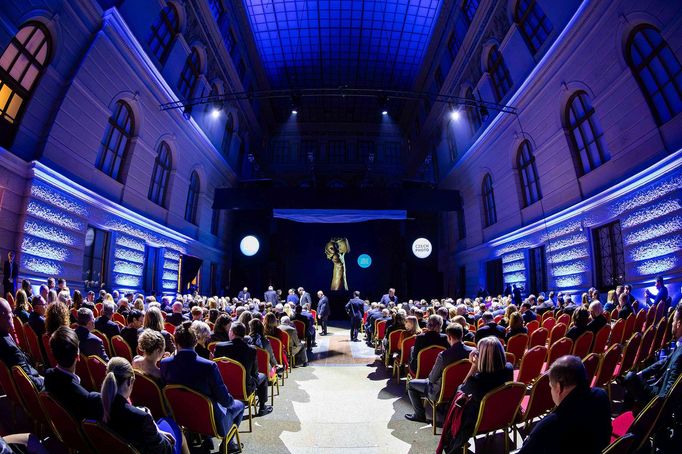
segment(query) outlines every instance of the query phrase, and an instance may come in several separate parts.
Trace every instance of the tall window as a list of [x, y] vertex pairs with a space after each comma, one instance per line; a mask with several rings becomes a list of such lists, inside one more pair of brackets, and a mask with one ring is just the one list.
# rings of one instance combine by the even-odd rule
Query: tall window
[[133, 117], [130, 106], [126, 103], [120, 100], [116, 102], [113, 114], [109, 119], [109, 124], [103, 140], [97, 163], [97, 168], [111, 177], [122, 182], [124, 177], [123, 172], [125, 162], [129, 153], [130, 143], [134, 134]]
[[614, 288], [617, 285], [623, 284], [625, 280], [625, 276], [624, 253], [620, 221], [616, 221], [593, 230], [593, 239], [596, 270], [597, 288], [603, 290]]
[[151, 178], [150, 186], [148, 195], [148, 199], [160, 206], [165, 207], [168, 184], [172, 167], [172, 157], [169, 146], [164, 142], [162, 142], [155, 160], [154, 166]]
[[488, 57], [488, 69], [494, 89], [496, 98], [498, 102], [504, 97], [512, 85], [511, 77], [505, 63], [502, 55], [497, 46], [493, 46], [490, 51]]
[[162, 64], [165, 63], [170, 51], [173, 41], [179, 30], [179, 18], [178, 13], [174, 5], [168, 4], [160, 13], [158, 18], [151, 27], [151, 33], [148, 43], [151, 51]]
[[467, 25], [471, 24], [474, 16], [479, 5], [479, 0], [463, 0], [462, 5], [462, 11], [467, 22]]
[[494, 195], [492, 178], [490, 174], [486, 174], [483, 180], [482, 187], [482, 197], [484, 213], [485, 227], [487, 227], [495, 223], [496, 223], [496, 209]]
[[565, 121], [570, 145], [574, 155], [579, 175], [584, 175], [610, 159], [608, 152], [603, 143], [603, 134], [595, 115], [595, 111], [587, 94], [583, 91], [579, 91], [572, 96], [567, 105]]
[[482, 118], [479, 110], [477, 106], [477, 102], [475, 97], [471, 88], [467, 88], [465, 95], [466, 99], [471, 100], [470, 104], [466, 110], [469, 124], [472, 131], [472, 135], [475, 135], [481, 126], [482, 122]]
[[145, 248], [144, 267], [143, 286], [145, 293], [150, 294], [155, 291], [159, 291], [159, 285], [161, 268], [159, 265], [159, 248], [154, 247], [147, 245]]
[[185, 99], [191, 98], [193, 94], [200, 75], [200, 58], [197, 50], [193, 48], [191, 53], [187, 59], [181, 74], [178, 86], [181, 96]]
[[552, 30], [552, 25], [542, 9], [536, 0], [519, 0], [516, 7], [514, 17], [516, 22], [519, 26], [521, 33], [530, 49], [534, 55], [545, 41]]
[[82, 269], [84, 285], [86, 290], [90, 290], [99, 291], [104, 284], [109, 288], [108, 269], [109, 233], [105, 231], [92, 226], [88, 226], [86, 231], [83, 255]]
[[635, 30], [630, 36], [627, 47], [627, 60], [635, 76], [643, 91], [658, 124], [663, 124], [682, 111], [682, 67], [670, 47], [657, 30], [650, 26], [646, 25]]
[[333, 140], [328, 143], [328, 159], [330, 163], [340, 163], [344, 162], [346, 154], [346, 142], [342, 140]]
[[542, 198], [540, 190], [539, 179], [534, 156], [532, 152], [528, 141], [524, 141], [519, 148], [517, 156], [517, 166], [520, 178], [523, 197], [524, 206], [528, 206]]
[[546, 260], [545, 245], [534, 248], [530, 248], [529, 253], [529, 292], [536, 295], [540, 292], [548, 290], [546, 267]]
[[199, 200], [200, 188], [200, 182], [199, 177], [196, 171], [193, 171], [190, 178], [189, 186], [187, 196], [185, 212], [185, 220], [193, 224], [197, 224], [197, 209]]
[[0, 58], [0, 136], [4, 137], [0, 140], [3, 144], [7, 136], [14, 131], [36, 84], [42, 75], [49, 62], [51, 51], [51, 40], [47, 31], [40, 23], [30, 22], [23, 26], [12, 39]]

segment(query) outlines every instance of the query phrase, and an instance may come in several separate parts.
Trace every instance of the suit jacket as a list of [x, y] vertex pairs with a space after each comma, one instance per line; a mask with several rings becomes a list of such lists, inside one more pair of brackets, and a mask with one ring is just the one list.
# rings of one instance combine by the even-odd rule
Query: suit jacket
[[264, 292], [264, 301], [272, 303], [274, 305], [278, 303], [279, 303], [278, 295], [277, 295], [276, 291], [272, 290], [267, 290], [269, 291]]
[[80, 421], [84, 419], [90, 419], [101, 420], [103, 411], [100, 393], [94, 392], [89, 392], [81, 386], [79, 378], [61, 370], [56, 368], [46, 370], [44, 383], [46, 391], [53, 397], [68, 411], [75, 417], [76, 421]]
[[31, 366], [27, 357], [23, 351], [17, 346], [12, 336], [8, 334], [5, 334], [0, 337], [0, 359], [10, 370], [14, 366], [19, 366], [28, 376], [37, 387], [38, 391], [42, 391], [44, 386], [43, 378], [36, 369]]
[[485, 337], [491, 336], [495, 336], [504, 341], [506, 335], [505, 330], [503, 327], [493, 322], [487, 324], [483, 325], [476, 331], [475, 335], [475, 339], [476, 343]]
[[120, 334], [120, 329], [119, 325], [112, 321], [106, 316], [100, 316], [95, 322], [95, 329], [101, 332], [106, 335], [109, 340], [114, 336]]
[[217, 343], [214, 354], [214, 358], [227, 357], [236, 361], [244, 366], [246, 373], [246, 384], [247, 392], [250, 393], [254, 391], [258, 384], [258, 376], [257, 353], [255, 348], [247, 343], [244, 339], [236, 338], [231, 341]]
[[29, 314], [28, 324], [33, 330], [36, 334], [39, 340], [40, 340], [42, 336], [45, 332], [45, 317], [40, 315], [34, 311]]
[[447, 341], [447, 336], [439, 332], [427, 331], [416, 336], [415, 343], [410, 356], [410, 369], [415, 372], [417, 368], [417, 358], [420, 351], [428, 347], [435, 345], [442, 346], [447, 349], [449, 345]]
[[588, 330], [587, 326], [581, 327], [575, 326], [574, 324], [567, 332], [565, 336], [566, 337], [572, 339], [575, 343], [575, 341], [579, 336], [588, 331]]
[[238, 294], [237, 299], [244, 302], [248, 300], [251, 297], [249, 292], [240, 291]]
[[599, 454], [609, 444], [611, 435], [610, 403], [604, 390], [597, 388], [590, 389], [586, 387], [573, 389], [552, 412], [537, 423], [525, 441], [519, 453], [523, 454], [550, 453], [568, 454], [577, 453]]
[[302, 305], [309, 304], [311, 308], [312, 306], [312, 300], [310, 295], [308, 292], [304, 292], [300, 297], [300, 304]]
[[351, 318], [357, 318], [362, 319], [364, 311], [364, 302], [359, 298], [352, 298], [345, 306], [346, 311]]
[[326, 296], [322, 296], [318, 302], [317, 311], [317, 315], [319, 320], [327, 320], [330, 314], [330, 310], [329, 301]]
[[184, 322], [189, 320], [188, 317], [181, 313], [172, 313], [166, 318], [166, 322], [173, 324], [174, 326], [178, 326], [182, 324]]
[[295, 328], [288, 325], [282, 324], [278, 326], [278, 330], [279, 329], [286, 332], [289, 336], [289, 347], [292, 352], [297, 352], [302, 346], [301, 340], [299, 338], [297, 332]]
[[397, 304], [398, 303], [398, 299], [397, 295], [394, 294], [394, 296], [390, 298], [389, 294], [384, 294], [379, 302], [387, 306], [391, 303]]
[[524, 323], [528, 323], [537, 319], [537, 317], [536, 313], [531, 310], [526, 310], [522, 315], [522, 316]]
[[144, 329], [136, 329], [127, 327], [121, 328], [121, 336], [126, 342], [130, 346], [133, 356], [137, 355], [138, 339], [139, 335]]
[[447, 366], [463, 359], [467, 359], [473, 348], [465, 345], [461, 342], [458, 342], [444, 351], [438, 354], [436, 361], [428, 377], [427, 391], [430, 398], [435, 401], [439, 396], [441, 386], [442, 372]]
[[[108, 426], [123, 439], [130, 443], [141, 452], [147, 453], [166, 454], [170, 454], [173, 450], [171, 445], [167, 438], [160, 433], [151, 414], [147, 411], [132, 405], [121, 395], [117, 394], [113, 399], [110, 411]], [[176, 440], [177, 444], [182, 440]]]
[[605, 326], [607, 322], [606, 317], [602, 314], [594, 319], [588, 323], [587, 327], [587, 331], [588, 330], [592, 332], [596, 335], [599, 330]]
[[84, 326], [77, 326], [75, 331], [79, 339], [79, 347], [80, 353], [86, 356], [99, 356], [103, 361], [108, 362], [109, 360], [104, 347], [102, 340], [93, 334]]
[[16, 259], [10, 264], [9, 260], [4, 260], [3, 273], [3, 285], [5, 293], [10, 292], [14, 293], [14, 282], [17, 278], [18, 274], [19, 265]]
[[659, 396], [664, 397], [675, 382], [682, 372], [682, 347], [678, 347], [665, 360], [661, 360], [644, 369], [641, 373], [644, 378], [655, 377], [660, 377], [655, 386], [654, 385], [654, 390]]

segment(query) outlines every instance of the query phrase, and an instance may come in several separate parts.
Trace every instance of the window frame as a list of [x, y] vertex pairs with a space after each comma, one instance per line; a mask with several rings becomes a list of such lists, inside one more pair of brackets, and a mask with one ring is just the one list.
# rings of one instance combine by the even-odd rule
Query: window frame
[[494, 190], [492, 178], [489, 172], [483, 177], [481, 193], [483, 203], [484, 217], [484, 227], [489, 227], [497, 222], [496, 206], [494, 196]]
[[[147, 43], [152, 55], [154, 55], [162, 65], [166, 62], [174, 41], [180, 30], [180, 18], [178, 9], [174, 4], [168, 3], [160, 12], [158, 18], [151, 26], [151, 33]], [[169, 11], [173, 12], [172, 20], [170, 17]], [[159, 32], [165, 31], [163, 35]]]
[[[135, 119], [133, 109], [126, 101], [119, 99], [116, 102], [114, 111], [108, 120], [108, 126], [102, 141], [99, 155], [96, 164], [96, 168], [110, 177], [121, 183], [125, 182], [127, 167], [126, 169], [132, 146], [132, 142], [135, 136]], [[117, 142], [115, 148], [111, 148], [111, 144], [116, 132]], [[113, 159], [106, 169], [109, 154], [113, 154]], [[124, 109], [126, 113], [121, 122], [121, 116]], [[121, 143], [125, 140], [125, 144], [121, 147]]]
[[197, 215], [201, 185], [200, 178], [196, 170], [193, 170], [190, 176], [186, 202], [184, 218], [187, 222], [197, 225]]
[[[553, 25], [542, 9], [537, 0], [519, 0], [514, 11], [514, 19], [524, 39], [532, 54], [535, 55], [547, 40], [553, 29]], [[534, 27], [529, 20], [533, 16], [537, 24]], [[541, 39], [538, 37], [541, 31], [545, 32], [545, 36]], [[525, 6], [525, 10], [521, 12], [521, 6]], [[545, 24], [549, 25], [549, 29], [545, 28]]]
[[494, 45], [489, 49], [487, 62], [488, 66], [488, 71], [493, 87], [497, 102], [500, 102], [507, 94], [513, 85], [513, 82], [505, 62], [502, 54], [497, 45]]
[[520, 182], [523, 196], [523, 208], [527, 207], [540, 200], [542, 196], [539, 180], [539, 176], [536, 165], [536, 160], [529, 141], [525, 139], [519, 146], [517, 152], [517, 169], [519, 173]]
[[193, 96], [199, 79], [201, 75], [201, 58], [197, 49], [193, 47], [191, 52], [188, 56], [181, 72], [178, 84], [178, 89], [181, 96], [185, 99], [191, 99]]
[[[610, 156], [603, 142], [603, 133], [595, 116], [596, 112], [588, 95], [584, 90], [579, 90], [571, 95], [566, 105], [565, 114], [565, 129], [568, 136], [568, 140], [579, 177], [583, 176], [610, 160]], [[583, 115], [578, 119], [578, 110], [574, 108], [575, 102], [580, 102]], [[589, 145], [594, 144], [597, 149], [598, 157], [590, 152]], [[576, 137], [578, 133], [580, 136], [580, 141], [584, 146], [587, 142], [588, 145], [580, 148]], [[591, 141], [585, 141], [588, 130], [590, 134]], [[575, 118], [575, 122], [571, 120], [571, 114]]]
[[160, 143], [155, 160], [153, 170], [151, 177], [148, 195], [148, 199], [159, 206], [166, 208], [168, 187], [172, 170], [172, 154], [169, 146], [165, 141]]

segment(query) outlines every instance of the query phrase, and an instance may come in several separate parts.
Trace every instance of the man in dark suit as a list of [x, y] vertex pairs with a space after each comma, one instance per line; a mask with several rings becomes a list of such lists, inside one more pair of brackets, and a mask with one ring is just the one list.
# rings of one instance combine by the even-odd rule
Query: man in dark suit
[[310, 308], [311, 306], [312, 308], [312, 300], [310, 295], [308, 292], [307, 293], [303, 287], [299, 287], [297, 290], [299, 295], [300, 295], [300, 299], [299, 304], [302, 305], [308, 304]]
[[94, 316], [91, 310], [87, 308], [80, 308], [77, 313], [77, 321], [78, 325], [75, 330], [79, 340], [79, 351], [86, 356], [98, 356], [106, 363], [109, 359], [106, 353], [102, 340], [90, 332], [94, 329]]
[[274, 305], [275, 305], [280, 302], [277, 293], [274, 289], [273, 286], [269, 286], [267, 291], [265, 292], [264, 293], [264, 300], [266, 303], [270, 303]]
[[475, 338], [476, 344], [483, 338], [489, 336], [496, 336], [501, 340], [505, 340], [505, 329], [501, 326], [494, 322], [494, 318], [491, 312], [486, 312], [480, 317], [484, 320], [484, 324], [476, 331]]
[[167, 317], [166, 321], [174, 325], [174, 326], [178, 326], [184, 322], [188, 321], [188, 317], [182, 313], [183, 309], [183, 303], [180, 301], [175, 301], [172, 306], [172, 313]]
[[43, 377], [30, 364], [26, 354], [16, 345], [12, 310], [9, 304], [4, 298], [0, 298], [0, 359], [10, 371], [13, 366], [19, 366], [28, 376], [40, 392], [43, 388]]
[[247, 300], [251, 298], [250, 294], [247, 287], [244, 287], [243, 290], [238, 293], [237, 299], [242, 302], [246, 302]]
[[79, 340], [74, 330], [68, 327], [62, 326], [52, 334], [49, 344], [58, 366], [47, 370], [44, 382], [46, 391], [53, 397], [68, 411], [75, 417], [76, 421], [87, 419], [102, 420], [103, 410], [100, 394], [96, 392], [89, 392], [81, 386], [80, 379], [76, 374], [76, 364], [79, 354]]
[[329, 317], [330, 313], [330, 308], [328, 299], [320, 289], [317, 293], [318, 298], [317, 315], [318, 320], [321, 327], [321, 331], [320, 335], [325, 336], [327, 335], [327, 321]]
[[3, 296], [10, 292], [14, 297], [15, 291], [15, 283], [18, 276], [18, 271], [19, 267], [15, 259], [15, 251], [8, 251], [8, 259], [4, 262], [3, 269], [3, 289], [4, 291]]
[[350, 317], [351, 322], [350, 335], [351, 341], [355, 342], [359, 341], [358, 336], [358, 332], [360, 328], [362, 321], [364, 310], [364, 303], [359, 297], [361, 292], [357, 291], [354, 291], [354, 297], [348, 301], [345, 307], [346, 312]]
[[595, 336], [607, 323], [606, 317], [603, 314], [603, 307], [600, 301], [594, 301], [589, 305], [589, 309], [591, 320], [587, 326], [587, 330], [593, 332]]
[[41, 296], [37, 296], [32, 299], [32, 303], [33, 309], [29, 315], [28, 324], [33, 330], [36, 334], [39, 340], [45, 332], [45, 316], [44, 318], [46, 302]]
[[383, 295], [380, 301], [380, 304], [387, 306], [391, 303], [396, 304], [398, 303], [398, 299], [395, 293], [395, 289], [393, 288], [389, 288], [388, 293]]
[[316, 345], [315, 340], [315, 335], [316, 333], [314, 325], [314, 320], [311, 313], [307, 312], [310, 306], [304, 306], [307, 308], [305, 312], [303, 311], [304, 307], [303, 305], [299, 305], [295, 307], [295, 312], [293, 320], [299, 320], [303, 322], [305, 326], [305, 333], [307, 348], [309, 352], [313, 349], [311, 348]]
[[408, 395], [412, 404], [414, 409], [414, 413], [405, 415], [406, 419], [414, 421], [426, 422], [424, 404], [422, 399], [428, 395], [431, 400], [437, 401], [440, 393], [442, 373], [447, 366], [460, 360], [468, 358], [473, 348], [467, 346], [462, 343], [463, 331], [463, 327], [457, 323], [451, 323], [446, 329], [447, 341], [450, 347], [439, 353], [432, 369], [427, 379], [415, 379], [410, 381], [408, 387]]
[[120, 327], [116, 323], [111, 320], [115, 311], [115, 304], [109, 301], [104, 301], [102, 308], [102, 315], [95, 321], [94, 328], [100, 332], [106, 335], [109, 340], [113, 337], [120, 334]]
[[419, 352], [428, 347], [436, 345], [446, 348], [450, 346], [447, 340], [447, 336], [441, 333], [443, 319], [438, 315], [434, 314], [429, 316], [426, 323], [426, 330], [421, 334], [417, 335], [410, 357], [410, 368], [413, 372], [417, 370], [417, 361]]
[[600, 453], [610, 443], [611, 431], [610, 404], [606, 392], [600, 388], [590, 388], [586, 378], [586, 372], [581, 360], [575, 356], [563, 356], [554, 362], [550, 368], [549, 377], [552, 399], [556, 405], [555, 409], [536, 424], [520, 450], [519, 454], [556, 453]]
[[364, 327], [366, 335], [366, 340], [369, 344], [373, 338], [373, 334], [374, 324], [375, 320], [382, 317], [382, 307], [377, 303], [372, 303], [368, 311], [365, 319], [365, 323]]
[[[161, 376], [166, 384], [177, 384], [186, 386], [203, 395], [212, 401], [215, 420], [220, 435], [226, 435], [233, 423], [239, 425], [243, 418], [244, 404], [240, 401], [234, 399], [229, 392], [222, 379], [216, 363], [198, 356], [194, 349], [197, 342], [196, 336], [190, 328], [191, 322], [185, 322], [176, 329], [174, 339], [178, 349], [175, 355], [161, 360], [160, 365]], [[234, 440], [230, 440], [228, 447], [231, 452], [239, 449]]]
[[641, 408], [656, 395], [664, 397], [675, 382], [682, 372], [682, 304], [678, 304], [674, 312], [672, 327], [672, 337], [675, 342], [676, 349], [666, 357], [637, 373], [629, 371], [624, 380], [624, 385], [627, 392], [626, 398], [630, 402], [634, 401]]
[[237, 322], [233, 322], [230, 327], [229, 334], [230, 341], [224, 342], [217, 343], [214, 355], [215, 358], [227, 357], [240, 363], [245, 368], [246, 374], [246, 388], [248, 395], [256, 390], [260, 406], [258, 416], [263, 416], [272, 412], [273, 408], [267, 404], [268, 394], [268, 383], [265, 374], [258, 372], [257, 355], [256, 349], [245, 342], [246, 329], [243, 323]]
[[142, 312], [136, 309], [132, 309], [127, 316], [127, 326], [121, 329], [121, 337], [127, 342], [131, 349], [133, 356], [137, 354], [138, 339], [139, 335], [142, 331], [143, 321], [143, 316]]
[[537, 315], [532, 309], [532, 303], [528, 301], [525, 301], [521, 306], [520, 311], [522, 315], [523, 320], [525, 324], [537, 319]]

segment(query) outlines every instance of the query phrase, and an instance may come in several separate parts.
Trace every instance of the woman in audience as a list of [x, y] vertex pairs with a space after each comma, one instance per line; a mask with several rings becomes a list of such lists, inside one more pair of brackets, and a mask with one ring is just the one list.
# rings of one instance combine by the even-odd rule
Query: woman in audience
[[160, 332], [164, 338], [166, 351], [172, 354], [176, 350], [172, 336], [164, 328], [164, 321], [159, 308], [151, 307], [146, 312], [144, 318], [143, 327], [151, 329]]
[[278, 327], [279, 322], [275, 313], [270, 312], [265, 315], [264, 320], [264, 331], [265, 335], [274, 337], [279, 338], [280, 333], [280, 329]]
[[413, 315], [406, 317], [404, 338], [406, 338], [415, 335], [421, 334], [421, 328], [418, 321], [417, 317]]
[[141, 452], [165, 454], [189, 452], [188, 448], [183, 449], [183, 439], [182, 434], [177, 425], [173, 421], [163, 417], [157, 425], [148, 410], [131, 405], [129, 399], [133, 388], [135, 377], [132, 366], [124, 357], [112, 357], [107, 366], [107, 374], [102, 385], [101, 394], [103, 409], [103, 422], [115, 432]]
[[618, 306], [617, 294], [615, 290], [610, 290], [607, 294], [607, 300], [604, 306], [604, 311], [609, 313]]
[[73, 303], [72, 307], [76, 309], [76, 310], [80, 309], [81, 306], [83, 302], [83, 298], [81, 292], [78, 290], [74, 290], [73, 295], [72, 301]]
[[249, 326], [249, 322], [253, 319], [253, 314], [249, 311], [244, 311], [239, 315], [238, 320], [240, 323], [244, 324], [244, 327]]
[[587, 325], [589, 322], [589, 311], [586, 307], [581, 306], [575, 310], [573, 314], [573, 324], [566, 334], [566, 336], [574, 341], [582, 334], [587, 331]]
[[514, 304], [510, 304], [510, 305], [506, 307], [503, 318], [502, 318], [498, 324], [503, 327], [508, 328], [509, 327], [511, 315], [518, 310], [516, 306]]
[[585, 307], [589, 306], [590, 301], [589, 298], [589, 294], [587, 293], [582, 293], [581, 300], [581, 305]]
[[47, 303], [48, 305], [54, 302], [57, 302], [58, 296], [57, 292], [54, 290], [50, 290], [47, 295]]
[[250, 344], [263, 349], [269, 353], [269, 361], [271, 367], [278, 367], [275, 357], [274, 352], [270, 343], [265, 334], [263, 322], [261, 320], [254, 318], [249, 322], [249, 336], [251, 340]]
[[28, 298], [25, 292], [21, 289], [17, 291], [15, 305], [13, 312], [24, 324], [28, 322], [29, 315], [28, 308]]
[[400, 330], [405, 330], [405, 314], [401, 311], [394, 311], [393, 315], [393, 319], [390, 325], [386, 327], [383, 343], [385, 349], [388, 348], [388, 342], [390, 334], [395, 331]]
[[144, 313], [145, 310], [144, 301], [142, 298], [136, 298], [133, 304], [133, 309], [139, 310], [139, 311]]
[[163, 357], [169, 355], [165, 351], [165, 341], [163, 336], [160, 332], [150, 329], [146, 329], [139, 335], [138, 342], [138, 350], [142, 351], [142, 356], [135, 356], [132, 364], [133, 368], [142, 372], [152, 378], [156, 380], [159, 385], [162, 386], [160, 369], [157, 364]]
[[197, 339], [197, 343], [195, 346], [195, 350], [198, 355], [206, 359], [210, 359], [210, 352], [207, 347], [211, 334], [210, 328], [205, 322], [196, 320], [193, 321], [190, 329], [193, 331]]
[[61, 326], [70, 326], [70, 313], [66, 305], [57, 301], [47, 306], [45, 313], [45, 331], [48, 336], [57, 330]]
[[626, 293], [622, 293], [619, 298], [618, 305], [618, 319], [627, 319], [629, 315], [634, 313], [633, 309], [629, 301], [628, 294]]
[[469, 325], [466, 319], [463, 315], [457, 315], [453, 320], [454, 323], [458, 323], [462, 326], [463, 330], [463, 334], [462, 341], [467, 342], [475, 342], [475, 334], [469, 330]]
[[216, 320], [214, 325], [213, 334], [211, 335], [209, 343], [216, 342], [224, 342], [229, 340], [229, 330], [232, 320], [230, 316], [226, 314], [221, 314]]
[[520, 334], [527, 334], [528, 332], [527, 328], [524, 326], [523, 321], [522, 315], [518, 312], [513, 312], [510, 316], [509, 322], [509, 326], [506, 333], [505, 340], [507, 341], [515, 335]]

